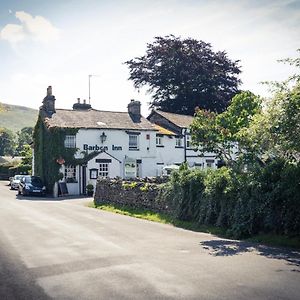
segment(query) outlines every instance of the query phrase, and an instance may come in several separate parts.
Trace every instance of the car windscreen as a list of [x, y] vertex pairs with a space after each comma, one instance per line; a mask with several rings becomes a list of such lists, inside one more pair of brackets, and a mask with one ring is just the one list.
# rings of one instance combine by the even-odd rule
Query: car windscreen
[[14, 178], [14, 180], [19, 180], [23, 177], [20, 175], [15, 175]]
[[43, 187], [43, 184], [40, 178], [38, 177], [31, 177], [31, 184], [34, 186], [39, 187]]
[[38, 177], [33, 176], [31, 177], [25, 177], [25, 183], [29, 183], [36, 187], [42, 187], [43, 185], [43, 184], [40, 178]]

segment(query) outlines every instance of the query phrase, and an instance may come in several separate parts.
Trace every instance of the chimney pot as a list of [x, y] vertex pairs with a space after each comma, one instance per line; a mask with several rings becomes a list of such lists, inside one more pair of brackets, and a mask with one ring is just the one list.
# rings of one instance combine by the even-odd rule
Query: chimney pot
[[83, 103], [84, 104], [86, 104], [86, 100], [84, 98]]
[[52, 86], [48, 86], [47, 91], [47, 96], [52, 96]]
[[51, 117], [54, 112], [55, 114], [55, 98], [52, 94], [52, 86], [48, 86], [47, 90], [47, 94], [45, 98], [43, 100], [43, 104], [40, 109], [47, 113], [47, 115]]
[[134, 123], [139, 123], [141, 119], [141, 108], [140, 110], [141, 105], [140, 101], [138, 101], [131, 99], [130, 103], [128, 105], [128, 112], [132, 119]]
[[80, 104], [80, 98], [77, 98], [77, 103]]

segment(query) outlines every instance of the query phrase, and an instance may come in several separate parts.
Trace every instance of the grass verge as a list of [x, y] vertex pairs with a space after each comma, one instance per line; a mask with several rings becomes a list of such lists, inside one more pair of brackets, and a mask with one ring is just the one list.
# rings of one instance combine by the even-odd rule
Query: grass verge
[[122, 206], [107, 204], [97, 206], [92, 202], [87, 205], [90, 207], [107, 211], [129, 216], [155, 222], [166, 224], [170, 224], [180, 228], [199, 232], [203, 232], [225, 237], [225, 231], [224, 229], [211, 226], [200, 225], [196, 222], [182, 221], [175, 219], [171, 216], [166, 214], [154, 212], [150, 210], [133, 208], [126, 206]]
[[[170, 224], [183, 229], [200, 232], [208, 233], [224, 238], [231, 238], [226, 235], [226, 229], [212, 226], [200, 225], [196, 222], [182, 221], [175, 219], [171, 216], [166, 214], [154, 212], [150, 210], [142, 209], [138, 209], [125, 206], [121, 206], [108, 204], [105, 204], [97, 206], [91, 201], [87, 206], [94, 208], [116, 213], [155, 222], [166, 224]], [[285, 247], [289, 248], [300, 249], [300, 239], [296, 237], [295, 238], [277, 235], [269, 234], [260, 234], [247, 239], [246, 241], [272, 246], [281, 247]]]

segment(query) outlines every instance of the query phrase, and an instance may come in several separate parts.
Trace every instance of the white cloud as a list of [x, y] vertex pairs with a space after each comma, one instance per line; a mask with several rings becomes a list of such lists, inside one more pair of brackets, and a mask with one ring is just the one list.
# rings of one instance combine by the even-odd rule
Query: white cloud
[[17, 43], [21, 41], [25, 40], [26, 36], [23, 29], [24, 28], [20, 25], [14, 24], [8, 24], [1, 30], [0, 34], [0, 38], [4, 40], [6, 40], [13, 44]]
[[1, 30], [0, 34], [0, 38], [9, 42], [14, 45], [25, 40], [31, 40], [38, 41], [43, 43], [47, 43], [59, 39], [59, 29], [52, 25], [50, 21], [45, 18], [41, 16], [37, 16], [33, 17], [30, 14], [23, 11], [17, 11], [15, 15], [18, 20], [20, 21], [21, 25], [15, 24], [8, 24]]

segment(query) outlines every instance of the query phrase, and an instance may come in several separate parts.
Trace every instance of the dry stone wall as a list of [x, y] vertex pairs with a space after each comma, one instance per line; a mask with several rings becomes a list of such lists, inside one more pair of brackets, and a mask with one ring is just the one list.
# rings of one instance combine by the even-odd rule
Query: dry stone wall
[[128, 206], [134, 208], [138, 208], [149, 209], [153, 211], [169, 213], [169, 209], [168, 205], [157, 197], [161, 187], [162, 182], [163, 184], [167, 179], [160, 177], [157, 178], [152, 178], [138, 179], [127, 181], [128, 180], [119, 179], [99, 178], [97, 181], [95, 194], [94, 199], [96, 205], [107, 204], [114, 204], [122, 206]]

